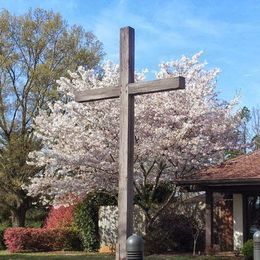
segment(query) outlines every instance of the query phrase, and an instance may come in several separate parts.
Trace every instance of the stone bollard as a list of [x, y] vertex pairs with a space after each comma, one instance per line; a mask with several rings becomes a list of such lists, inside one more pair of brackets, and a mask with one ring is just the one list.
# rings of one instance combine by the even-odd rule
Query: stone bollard
[[144, 243], [142, 237], [135, 234], [134, 234], [128, 238], [126, 244], [127, 256], [127, 260], [143, 260], [144, 258], [143, 254], [144, 248]]
[[253, 236], [253, 244], [254, 246], [253, 245], [254, 251], [254, 260], [260, 260], [260, 231], [256, 231]]

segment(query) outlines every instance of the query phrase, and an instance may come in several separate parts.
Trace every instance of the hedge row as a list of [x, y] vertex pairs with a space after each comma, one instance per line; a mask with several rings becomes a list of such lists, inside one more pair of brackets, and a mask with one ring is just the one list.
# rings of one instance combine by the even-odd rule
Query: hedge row
[[70, 229], [56, 229], [34, 228], [7, 228], [4, 233], [4, 239], [8, 250], [12, 252], [19, 252], [42, 251], [46, 251], [69, 250], [80, 250], [81, 244], [77, 232]]
[[54, 208], [54, 207], [51, 208], [45, 221], [44, 228], [51, 229], [57, 229], [72, 228], [73, 226], [73, 218], [74, 210], [75, 206], [71, 205], [67, 207], [63, 206], [62, 206], [58, 208]]

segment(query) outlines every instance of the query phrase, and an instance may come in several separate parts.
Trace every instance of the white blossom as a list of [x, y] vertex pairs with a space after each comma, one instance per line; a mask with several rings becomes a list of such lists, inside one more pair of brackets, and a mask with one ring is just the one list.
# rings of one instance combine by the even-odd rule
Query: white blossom
[[[199, 63], [201, 52], [190, 58], [183, 56], [180, 60], [167, 62], [160, 64], [160, 69], [155, 77], [159, 79], [180, 76], [184, 76], [186, 80], [186, 89], [182, 90], [139, 96], [135, 97], [135, 162], [134, 167], [135, 183], [142, 183], [144, 179], [144, 173], [154, 162], [154, 166], [149, 174], [148, 179], [152, 184], [158, 175], [159, 162], [163, 161], [167, 165], [160, 176], [160, 182], [173, 181], [177, 178], [192, 174], [202, 167], [218, 162], [223, 158], [223, 151], [235, 147], [237, 120], [233, 115], [234, 101], [228, 102], [219, 101], [216, 90], [216, 80], [219, 70], [215, 69], [208, 70], [205, 63]], [[116, 192], [118, 183], [119, 99], [92, 102], [84, 105], [74, 101], [74, 91], [97, 88], [104, 88], [119, 85], [119, 66], [107, 61], [102, 67], [101, 71], [87, 70], [81, 67], [74, 73], [70, 73], [70, 78], [61, 78], [58, 82], [58, 90], [62, 96], [61, 100], [49, 105], [49, 111], [41, 111], [34, 123], [35, 133], [43, 142], [42, 150], [31, 153], [29, 162], [41, 166], [45, 166], [45, 170], [31, 180], [31, 185], [26, 188], [31, 196], [40, 194], [44, 197], [54, 197], [53, 204], [67, 202], [70, 195], [81, 197], [94, 190], [105, 190], [109, 192]], [[144, 80], [145, 71], [136, 74], [136, 80]]]

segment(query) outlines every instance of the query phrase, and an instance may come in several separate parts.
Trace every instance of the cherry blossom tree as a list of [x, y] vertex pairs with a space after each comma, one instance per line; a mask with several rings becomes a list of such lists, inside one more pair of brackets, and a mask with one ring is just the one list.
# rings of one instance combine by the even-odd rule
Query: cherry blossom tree
[[[179, 193], [174, 181], [194, 174], [201, 168], [221, 161], [225, 150], [234, 148], [237, 139], [235, 130], [239, 122], [233, 112], [236, 99], [226, 102], [219, 100], [216, 90], [216, 81], [219, 69], [206, 69], [206, 63], [199, 62], [201, 52], [190, 58], [184, 56], [179, 60], [162, 63], [155, 77], [159, 79], [183, 75], [186, 79], [186, 89], [137, 97], [135, 103], [135, 152], [134, 175], [135, 201], [144, 211], [146, 218], [146, 227], [149, 228], [161, 212], [172, 202], [178, 203]], [[34, 124], [37, 137], [41, 139], [44, 145], [42, 150], [31, 153], [31, 163], [45, 168], [40, 174], [31, 180], [31, 185], [27, 188], [30, 195], [37, 195], [41, 194], [43, 198], [52, 198], [52, 204], [67, 204], [76, 197], [84, 197], [88, 192], [101, 190], [116, 194], [118, 182], [118, 152], [119, 130], [119, 105], [117, 99], [88, 103], [84, 105], [74, 101], [74, 91], [119, 85], [119, 66], [107, 61], [99, 70], [86, 70], [81, 67], [74, 73], [70, 73], [70, 78], [61, 78], [58, 82], [58, 89], [62, 96], [61, 100], [49, 105], [49, 111], [41, 111]], [[136, 73], [136, 80], [144, 80], [146, 72]]]

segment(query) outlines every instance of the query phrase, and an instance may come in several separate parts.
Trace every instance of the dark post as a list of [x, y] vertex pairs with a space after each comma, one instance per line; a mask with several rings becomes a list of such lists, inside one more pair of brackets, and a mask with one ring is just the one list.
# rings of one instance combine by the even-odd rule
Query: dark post
[[144, 243], [142, 237], [135, 234], [134, 234], [128, 238], [127, 241], [127, 260], [143, 260], [144, 256], [143, 257], [144, 247]]
[[206, 210], [205, 215], [206, 233], [206, 248], [205, 250], [206, 254], [210, 253], [210, 251], [212, 248], [212, 238], [213, 220], [213, 196], [212, 191], [206, 191]]

